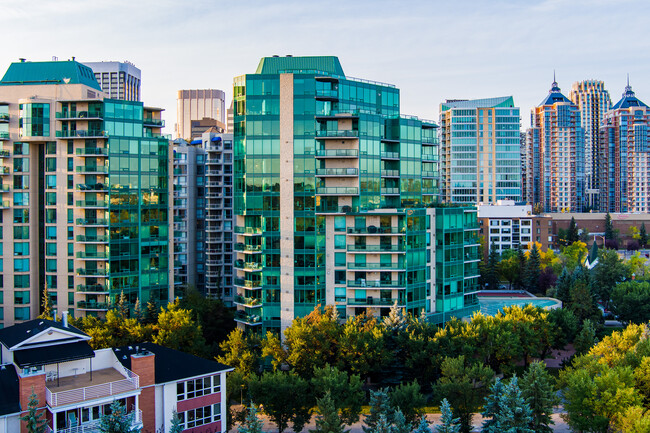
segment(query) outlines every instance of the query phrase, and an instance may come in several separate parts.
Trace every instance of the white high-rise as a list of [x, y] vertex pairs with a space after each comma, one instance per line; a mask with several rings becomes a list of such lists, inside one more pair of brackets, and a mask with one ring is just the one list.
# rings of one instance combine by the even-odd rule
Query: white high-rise
[[96, 79], [102, 89], [110, 98], [131, 101], [140, 101], [141, 97], [141, 70], [131, 63], [127, 61], [123, 62], [113, 61], [102, 61], [100, 62], [84, 62], [84, 64], [92, 69]]
[[175, 134], [177, 138], [182, 138], [188, 140], [198, 138], [205, 132], [212, 127], [216, 127], [222, 131], [226, 129], [225, 120], [225, 94], [222, 90], [214, 89], [200, 89], [196, 90], [179, 90], [177, 100], [177, 121]]

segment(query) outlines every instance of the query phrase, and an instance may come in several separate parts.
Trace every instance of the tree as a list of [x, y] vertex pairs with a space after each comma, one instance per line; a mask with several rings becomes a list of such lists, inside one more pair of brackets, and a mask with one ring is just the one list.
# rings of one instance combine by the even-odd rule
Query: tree
[[645, 223], [642, 223], [639, 234], [639, 241], [642, 248], [645, 248], [648, 243], [648, 236], [646, 230]]
[[133, 420], [133, 413], [129, 414], [126, 413], [126, 409], [119, 401], [115, 400], [110, 406], [110, 411], [101, 417], [98, 429], [100, 433], [139, 433], [141, 429], [137, 428], [132, 428]]
[[575, 242], [579, 241], [579, 235], [577, 225], [574, 217], [572, 217], [570, 223], [569, 228], [567, 232], [567, 238], [568, 244], [571, 244]]
[[623, 281], [627, 275], [627, 269], [623, 261], [618, 255], [616, 251], [608, 249], [603, 249], [599, 251], [599, 257], [597, 265], [592, 269], [593, 281], [593, 285], [596, 294], [606, 309], [609, 303], [612, 291], [615, 285]]
[[491, 290], [496, 290], [499, 286], [499, 282], [497, 266], [499, 261], [499, 254], [495, 243], [492, 243], [488, 256], [487, 261], [483, 267], [481, 274], [482, 282], [482, 287]]
[[406, 422], [410, 425], [414, 425], [423, 414], [424, 410], [423, 409], [426, 403], [426, 399], [421, 393], [420, 386], [416, 380], [410, 383], [401, 384], [390, 392], [390, 398], [391, 404], [395, 409], [399, 409], [405, 418]]
[[134, 318], [140, 322], [144, 319], [144, 315], [139, 298], [136, 298], [136, 301], [134, 307]]
[[615, 233], [613, 227], [611, 216], [609, 212], [608, 211], [605, 217], [605, 239], [608, 240], [614, 240], [615, 238]]
[[316, 427], [314, 430], [310, 430], [310, 433], [345, 433], [348, 431], [344, 429], [344, 425], [338, 414], [338, 411], [332, 399], [329, 391], [327, 391], [323, 397], [317, 400], [317, 409], [319, 414], [316, 418]]
[[220, 345], [223, 355], [217, 357], [217, 361], [235, 368], [235, 371], [239, 372], [245, 377], [252, 375], [258, 371], [260, 354], [258, 348], [259, 342], [255, 334], [245, 335], [243, 330], [236, 328], [228, 336]]
[[178, 298], [173, 302], [169, 303], [166, 308], [161, 308], [155, 328], [157, 332], [153, 339], [153, 343], [172, 349], [190, 353], [200, 356], [205, 353], [205, 341], [203, 337], [201, 327], [193, 319], [190, 311], [180, 307]]
[[650, 411], [645, 410], [645, 408], [641, 406], [631, 406], [617, 418], [616, 425], [617, 429], [622, 433], [650, 433]]
[[454, 417], [460, 418], [461, 432], [468, 433], [472, 430], [472, 417], [481, 405], [485, 392], [485, 385], [494, 377], [494, 373], [491, 369], [480, 364], [470, 365], [466, 360], [464, 355], [455, 358], [445, 357], [441, 365], [441, 376], [434, 388], [434, 394], [439, 398], [447, 398], [454, 410]]
[[650, 320], [650, 282], [644, 281], [629, 281], [617, 285], [612, 292], [610, 306], [612, 311], [617, 317], [621, 321], [627, 324], [632, 323], [638, 324], [646, 322]]
[[394, 416], [394, 411], [391, 406], [389, 396], [386, 389], [380, 389], [376, 391], [370, 391], [370, 413], [364, 419], [365, 426], [362, 426], [364, 433], [372, 433], [380, 431], [382, 427], [382, 420], [387, 423], [388, 426], [392, 425]]
[[183, 427], [180, 419], [176, 410], [173, 410], [172, 418], [170, 422], [170, 426], [169, 433], [182, 433], [183, 429]]
[[391, 429], [391, 433], [411, 433], [411, 424], [407, 422], [404, 415], [400, 409], [396, 409], [394, 413], [393, 422]]
[[47, 420], [43, 418], [43, 411], [38, 412], [39, 403], [38, 399], [33, 387], [29, 398], [28, 405], [28, 411], [20, 420], [24, 422], [28, 433], [45, 433], [47, 426]]
[[340, 368], [347, 367], [351, 373], [360, 375], [363, 380], [373, 373], [377, 373], [390, 364], [393, 354], [386, 349], [386, 330], [380, 326], [376, 318], [371, 315], [361, 314], [347, 319], [341, 330], [341, 334], [338, 341], [337, 361]]
[[577, 354], [583, 354], [589, 351], [593, 345], [597, 342], [595, 329], [592, 321], [588, 319], [584, 320], [582, 328], [576, 337], [573, 344]]
[[514, 281], [514, 290], [525, 290], [524, 283], [524, 274], [526, 267], [526, 255], [520, 245], [517, 249], [517, 257], [519, 264], [519, 268], [518, 266], [519, 271], [517, 277]]
[[316, 398], [323, 398], [327, 395], [336, 409], [341, 412], [341, 421], [347, 425], [351, 425], [359, 420], [359, 415], [361, 411], [361, 406], [365, 395], [362, 389], [362, 384], [358, 375], [352, 375], [348, 376], [347, 372], [338, 370], [337, 368], [326, 365], [324, 368], [314, 368], [314, 376], [311, 381], [314, 392]]
[[432, 432], [429, 426], [429, 423], [425, 415], [424, 415], [420, 418], [420, 422], [419, 422], [417, 427], [414, 431], [413, 433], [432, 433]]
[[584, 260], [588, 253], [587, 244], [578, 240], [563, 248], [562, 251], [562, 255], [564, 258], [564, 264], [566, 268], [570, 271], [572, 271], [583, 264]]
[[527, 258], [525, 270], [524, 285], [525, 289], [533, 293], [539, 293], [539, 281], [541, 272], [540, 263], [540, 254], [538, 249], [537, 244], [533, 244], [533, 246], [529, 253]]
[[459, 424], [459, 419], [453, 417], [452, 410], [450, 405], [447, 399], [443, 399], [440, 406], [441, 414], [441, 425], [436, 428], [436, 433], [459, 433], [461, 427]]
[[558, 349], [563, 349], [568, 344], [573, 342], [578, 330], [579, 325], [578, 320], [571, 310], [564, 308], [558, 308], [548, 311], [548, 317], [549, 325], [553, 333], [553, 348]]
[[570, 300], [570, 292], [574, 282], [572, 275], [565, 266], [561, 273], [556, 282], [556, 297], [560, 300], [566, 305]]
[[536, 431], [531, 428], [532, 418], [532, 411], [524, 399], [518, 385], [517, 377], [515, 376], [505, 385], [501, 384], [499, 379], [492, 385], [491, 394], [487, 397], [485, 406], [482, 414], [484, 419], [482, 430], [483, 433], [499, 433], [503, 432], [514, 433], [535, 433]]
[[553, 431], [550, 425], [554, 424], [551, 415], [553, 411], [553, 406], [559, 403], [559, 400], [553, 386], [554, 380], [550, 375], [542, 362], [534, 362], [529, 367], [522, 378], [520, 385], [523, 397], [526, 403], [530, 407], [532, 414], [532, 421], [530, 425], [533, 430], [537, 433], [549, 433]]
[[129, 317], [129, 306], [128, 301], [124, 293], [124, 291], [122, 291], [118, 298], [118, 300], [115, 307], [116, 307], [117, 313], [124, 319], [130, 318]]
[[144, 322], [144, 323], [148, 324], [152, 324], [156, 323], [158, 319], [159, 309], [157, 305], [154, 301], [149, 301], [147, 304], [145, 313]]
[[517, 250], [512, 249], [508, 249], [503, 252], [500, 261], [497, 266], [497, 270], [500, 277], [508, 282], [508, 288], [512, 289], [513, 284], [520, 275], [521, 271]]
[[237, 433], [262, 433], [262, 429], [263, 423], [259, 418], [257, 414], [257, 409], [255, 405], [251, 402], [247, 412], [248, 412], [244, 422], [240, 426]]
[[48, 289], [47, 284], [45, 284], [42, 294], [41, 313], [38, 317], [40, 319], [46, 319], [51, 320], [55, 319], [52, 313], [52, 307], [51, 300]]
[[595, 323], [599, 323], [602, 318], [602, 313], [598, 308], [595, 300], [587, 285], [584, 281], [577, 281], [574, 285], [571, 291], [571, 300], [568, 308], [572, 311], [580, 323], [581, 323], [588, 319]]
[[408, 323], [404, 313], [404, 309], [398, 306], [397, 299], [394, 304], [391, 308], [388, 315], [383, 320], [383, 324], [387, 331], [393, 333], [402, 331], [406, 328]]
[[289, 420], [295, 432], [300, 432], [310, 419], [313, 400], [308, 382], [293, 372], [276, 372], [266, 372], [259, 378], [253, 377], [248, 384], [253, 400], [264, 406], [265, 412], [278, 428], [279, 433], [287, 429]]

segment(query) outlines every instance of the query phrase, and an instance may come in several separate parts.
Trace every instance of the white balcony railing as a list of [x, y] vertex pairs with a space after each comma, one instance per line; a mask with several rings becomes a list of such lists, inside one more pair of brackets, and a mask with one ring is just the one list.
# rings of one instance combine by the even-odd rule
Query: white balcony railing
[[123, 369], [127, 372], [127, 377], [123, 379], [85, 387], [55, 392], [46, 387], [45, 391], [47, 404], [51, 407], [55, 407], [89, 400], [103, 398], [128, 392], [133, 391], [139, 388], [139, 376], [127, 369]]
[[[57, 429], [56, 432], [47, 425], [45, 433], [97, 433], [99, 429], [100, 420], [95, 420], [89, 422], [80, 424], [80, 425], [67, 428], [63, 429]], [[142, 423], [142, 413], [141, 409], [136, 411], [132, 411], [127, 415], [133, 415], [132, 426], [130, 427], [134, 428], [141, 427]]]

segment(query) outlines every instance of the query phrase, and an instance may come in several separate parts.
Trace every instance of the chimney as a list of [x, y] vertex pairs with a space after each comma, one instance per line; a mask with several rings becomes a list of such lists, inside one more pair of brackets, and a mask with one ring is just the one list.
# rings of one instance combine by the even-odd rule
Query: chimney
[[65, 311], [61, 313], [62, 317], [62, 323], [65, 328], [69, 327], [68, 326], [68, 314], [70, 314], [66, 311]]
[[53, 309], [52, 310], [53, 320], [56, 321], [57, 321], [57, 309], [55, 308]]

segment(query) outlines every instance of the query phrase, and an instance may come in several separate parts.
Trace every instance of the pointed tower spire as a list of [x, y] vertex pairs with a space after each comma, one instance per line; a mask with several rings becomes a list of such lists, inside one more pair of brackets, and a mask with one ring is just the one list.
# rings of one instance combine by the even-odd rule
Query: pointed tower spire
[[560, 89], [556, 80], [556, 73], [554, 68], [553, 77], [553, 82], [550, 90], [549, 93], [560, 92]]
[[627, 84], [625, 88], [625, 90], [622, 96], [625, 98], [626, 97], [634, 97], [635, 95], [635, 94], [632, 90], [629, 80], [629, 72], [627, 75]]

